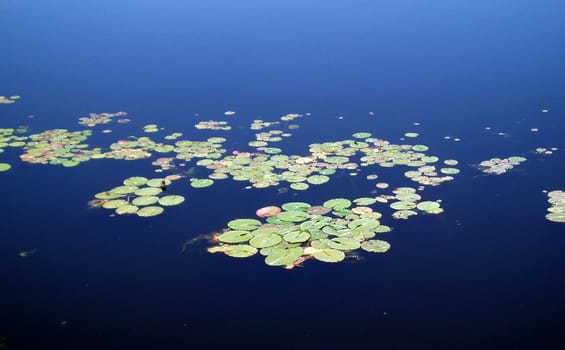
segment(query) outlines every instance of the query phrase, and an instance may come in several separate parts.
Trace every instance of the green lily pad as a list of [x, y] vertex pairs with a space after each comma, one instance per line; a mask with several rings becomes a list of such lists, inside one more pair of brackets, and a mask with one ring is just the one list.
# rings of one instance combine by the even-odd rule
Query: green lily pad
[[351, 221], [348, 225], [349, 228], [357, 232], [370, 232], [377, 228], [380, 224], [379, 220], [374, 219], [362, 218], [363, 219], [359, 219]]
[[298, 183], [292, 183], [288, 186], [292, 189], [297, 190], [307, 190], [309, 187], [309, 185], [305, 183], [301, 182], [296, 182]]
[[547, 220], [554, 222], [564, 223], [565, 221], [565, 213], [561, 212], [551, 212], [545, 216]]
[[141, 217], [150, 217], [155, 216], [160, 214], [165, 210], [161, 207], [157, 206], [148, 206], [143, 208], [142, 208], [137, 211], [137, 215]]
[[361, 248], [366, 251], [369, 252], [379, 253], [383, 253], [389, 250], [390, 249], [390, 245], [388, 242], [380, 240], [368, 240], [361, 243]]
[[162, 185], [162, 181], [165, 181], [165, 185], [168, 186], [171, 184], [171, 181], [163, 178], [153, 178], [155, 179], [151, 179], [146, 182], [146, 186], [160, 188]]
[[212, 179], [191, 179], [190, 185], [194, 188], [203, 188], [211, 186], [214, 182]]
[[135, 214], [138, 210], [139, 208], [136, 206], [131, 204], [127, 204], [116, 208], [115, 212], [119, 215], [131, 214]]
[[11, 167], [11, 165], [7, 163], [0, 163], [0, 172], [6, 171], [10, 169]]
[[120, 186], [112, 189], [112, 190], [109, 191], [115, 193], [122, 195], [124, 195], [136, 192], [139, 188], [136, 186], [131, 186], [123, 185], [125, 186]]
[[355, 138], [364, 139], [371, 137], [371, 133], [365, 132], [358, 132], [351, 135]]
[[430, 201], [425, 201], [417, 204], [416, 208], [423, 211], [432, 211], [436, 209], [440, 208], [440, 204], [438, 202]]
[[132, 200], [132, 204], [133, 204], [137, 206], [145, 206], [152, 205], [158, 202], [159, 200], [160, 199], [156, 196], [141, 196], [137, 197]]
[[123, 195], [109, 191], [105, 191], [105, 192], [96, 193], [95, 198], [109, 200], [118, 198], [123, 197]]
[[334, 210], [341, 210], [350, 207], [352, 203], [350, 200], [343, 198], [334, 198], [336, 199], [331, 199], [323, 203], [323, 206]]
[[103, 208], [108, 209], [115, 209], [121, 206], [127, 205], [130, 203], [126, 200], [122, 199], [115, 199], [107, 201], [103, 204]]
[[302, 211], [306, 212], [311, 206], [309, 203], [301, 202], [287, 202], [289, 203], [285, 203], [281, 206], [283, 210], [289, 211]]
[[394, 202], [390, 204], [390, 208], [394, 209], [395, 210], [410, 210], [416, 208], [416, 204], [412, 202], [398, 201], [400, 202]]
[[219, 241], [226, 243], [240, 243], [248, 241], [253, 237], [253, 233], [252, 235], [249, 231], [236, 230], [232, 230], [234, 231], [227, 231], [222, 234], [218, 237]]
[[449, 175], [454, 175], [459, 173], [460, 171], [459, 169], [455, 168], [441, 168], [440, 171], [441, 173]]
[[227, 247], [224, 251], [225, 254], [231, 257], [240, 258], [246, 258], [254, 255], [259, 251], [256, 248], [249, 245], [239, 244], [235, 245], [231, 245]]
[[131, 177], [124, 180], [123, 183], [124, 185], [129, 186], [142, 186], [146, 184], [148, 180], [148, 179], [144, 177], [134, 176], [136, 177]]
[[344, 250], [348, 251], [349, 250], [354, 250], [360, 248], [360, 244], [357, 240], [350, 238], [339, 236], [341, 237], [334, 238], [329, 241], [331, 242], [328, 242], [328, 246], [333, 249]]
[[293, 231], [286, 234], [283, 237], [284, 240], [290, 243], [301, 243], [305, 242], [309, 240], [311, 236], [309, 232], [302, 231], [296, 230], [298, 231]]
[[283, 211], [276, 215], [280, 220], [287, 222], [300, 222], [306, 220], [311, 216], [305, 212], [301, 211]]
[[184, 202], [185, 200], [186, 199], [182, 196], [178, 195], [166, 195], [168, 196], [164, 196], [159, 199], [159, 204], [163, 206], [173, 206], [178, 205]]
[[412, 150], [419, 152], [424, 152], [428, 150], [429, 149], [428, 146], [422, 145], [414, 145], [412, 148]]
[[145, 188], [141, 188], [134, 192], [135, 195], [140, 196], [155, 196], [161, 193], [163, 193], [162, 192], [161, 188], [157, 187], [143, 187]]
[[307, 182], [311, 184], [317, 185], [322, 184], [328, 182], [330, 178], [328, 176], [324, 175], [312, 175], [307, 178]]
[[274, 246], [281, 242], [283, 238], [279, 235], [274, 233], [259, 233], [261, 234], [257, 234], [249, 241], [250, 245], [256, 248], [264, 248]]
[[317, 250], [313, 253], [313, 257], [317, 260], [324, 262], [332, 263], [336, 263], [341, 261], [345, 259], [345, 254], [340, 250], [328, 248], [324, 249], [321, 249]]
[[526, 161], [527, 159], [523, 157], [519, 156], [510, 156], [512, 157], [508, 157], [508, 160], [512, 162], [519, 163]]
[[270, 266], [282, 266], [290, 264], [297, 260], [303, 253], [303, 248], [299, 247], [286, 247], [279, 249], [275, 248], [271, 250], [270, 254], [265, 258], [265, 263]]
[[227, 226], [232, 229], [234, 230], [238, 230], [251, 231], [257, 229], [260, 225], [261, 227], [261, 223], [259, 220], [253, 219], [235, 219], [228, 222]]
[[352, 201], [356, 204], [362, 206], [368, 206], [376, 203], [376, 198], [372, 197], [362, 197], [354, 200]]

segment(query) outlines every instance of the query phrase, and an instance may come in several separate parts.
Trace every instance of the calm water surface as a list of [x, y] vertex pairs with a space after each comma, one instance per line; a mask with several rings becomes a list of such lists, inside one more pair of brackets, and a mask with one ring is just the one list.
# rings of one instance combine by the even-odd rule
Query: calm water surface
[[[398, 169], [362, 168], [357, 178], [343, 171], [322, 187], [279, 194], [276, 188], [244, 190], [245, 183], [221, 181], [201, 191], [190, 188], [186, 179], [170, 188], [187, 199], [183, 205], [167, 209], [163, 215], [145, 220], [133, 216], [109, 217], [109, 211], [88, 209], [87, 203], [95, 193], [117, 186], [126, 176], [154, 176], [150, 161], [93, 160], [74, 168], [32, 165], [18, 161], [19, 149], [5, 149], [0, 161], [12, 163], [12, 170], [1, 173], [0, 268], [0, 336], [7, 349], [116, 349], [133, 348], [190, 349], [235, 346], [290, 349], [353, 346], [392, 348], [563, 348], [565, 303], [565, 226], [544, 219], [548, 205], [543, 190], [564, 189], [565, 82], [565, 5], [560, 1], [296, 1], [274, 2], [252, 1], [22, 1], [0, 1], [0, 95], [22, 95], [22, 99], [13, 105], [0, 105], [0, 128], [28, 125], [30, 134], [53, 128], [82, 129], [76, 120], [89, 113], [128, 111], [133, 122], [127, 125], [107, 124], [116, 134], [94, 134], [88, 144], [106, 147], [118, 137], [142, 134], [141, 126], [156, 122], [168, 132], [183, 132], [186, 139], [204, 139], [213, 135], [227, 137], [227, 148], [244, 150], [254, 134], [247, 127], [253, 119], [275, 120], [287, 113], [312, 113], [281, 147], [290, 154], [306, 154], [310, 143], [343, 140], [360, 130], [397, 143], [406, 131], [419, 131], [421, 142], [442, 159], [457, 158], [461, 172], [454, 181], [423, 191], [424, 199], [442, 199], [443, 214], [394, 221], [385, 205], [383, 222], [395, 228], [385, 238], [393, 247], [385, 254], [361, 254], [361, 259], [333, 265], [310, 261], [291, 271], [266, 266], [260, 257], [239, 260], [207, 253], [204, 241], [181, 254], [182, 244], [188, 239], [219, 230], [232, 218], [251, 217], [257, 208], [296, 200], [317, 204], [334, 197], [358, 198], [375, 188], [364, 176], [374, 173], [393, 186], [413, 186]], [[488, 158], [523, 155], [529, 160], [504, 176], [482, 176], [472, 165]], [[222, 119], [224, 110], [236, 110], [230, 132], [200, 132], [192, 126], [199, 120]], [[560, 147], [551, 157], [533, 154], [535, 147]], [[21, 259], [19, 251], [37, 249], [37, 253]], [[444, 136], [461, 137], [461, 142], [445, 141]]]

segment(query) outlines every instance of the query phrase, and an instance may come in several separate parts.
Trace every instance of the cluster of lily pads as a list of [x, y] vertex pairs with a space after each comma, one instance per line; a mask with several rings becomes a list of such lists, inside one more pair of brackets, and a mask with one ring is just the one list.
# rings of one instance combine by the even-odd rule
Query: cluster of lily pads
[[127, 116], [127, 112], [119, 112], [115, 113], [91, 113], [86, 117], [79, 117], [79, 124], [84, 126], [93, 127], [100, 124], [106, 124], [111, 122], [114, 117], [118, 117]]
[[207, 249], [212, 253], [221, 252], [231, 257], [244, 258], [259, 254], [265, 257], [265, 264], [272, 266], [281, 266], [292, 268], [311, 258], [328, 263], [338, 263], [359, 248], [369, 252], [383, 253], [389, 250], [390, 244], [384, 240], [374, 239], [376, 235], [391, 231], [390, 227], [380, 224], [381, 213], [371, 211], [350, 209], [352, 202], [344, 198], [337, 198], [326, 201], [320, 206], [314, 206], [304, 202], [288, 202], [279, 207], [262, 208], [257, 211], [266, 221], [249, 218], [234, 219], [227, 223], [227, 227], [217, 238], [218, 244]]
[[548, 209], [549, 213], [546, 215], [546, 219], [550, 221], [565, 223], [565, 191], [559, 190], [555, 190], [548, 193], [548, 202], [552, 205]]
[[114, 210], [117, 215], [134, 214], [141, 217], [151, 217], [163, 213], [165, 207], [178, 205], [184, 202], [185, 198], [180, 195], [164, 195], [164, 188], [170, 185], [172, 181], [170, 177], [149, 179], [139, 176], [127, 178], [123, 181], [123, 185], [96, 194], [94, 199], [88, 202], [91, 207], [101, 207], [105, 209]]
[[20, 100], [20, 96], [16, 95], [8, 97], [4, 96], [0, 96], [0, 104], [10, 104], [15, 103], [19, 98]]
[[483, 161], [477, 165], [478, 167], [483, 173], [499, 175], [505, 173], [526, 160], [526, 158], [519, 156], [512, 156], [504, 159], [498, 158], [492, 158], [488, 160]]
[[250, 129], [253, 130], [259, 130], [270, 127], [276, 125], [280, 124], [279, 123], [278, 121], [270, 122], [264, 121], [259, 119], [257, 120], [253, 120], [252, 124], [250, 125]]
[[160, 130], [157, 124], [148, 124], [144, 126], [144, 132], [147, 133], [154, 133]]
[[89, 160], [93, 158], [103, 158], [102, 151], [100, 148], [88, 149], [88, 144], [81, 143], [89, 138], [92, 134], [91, 130], [75, 131], [71, 132], [65, 129], [51, 129], [38, 134], [33, 134], [28, 136], [29, 141], [27, 143], [21, 142], [25, 152], [20, 155], [20, 159], [25, 162], [35, 164], [42, 164], [61, 165], [67, 167], [72, 167]]
[[221, 130], [226, 131], [231, 130], [231, 126], [228, 125], [228, 122], [224, 121], [218, 121], [211, 120], [207, 121], [202, 121], [196, 124], [195, 127], [196, 128], [200, 130]]

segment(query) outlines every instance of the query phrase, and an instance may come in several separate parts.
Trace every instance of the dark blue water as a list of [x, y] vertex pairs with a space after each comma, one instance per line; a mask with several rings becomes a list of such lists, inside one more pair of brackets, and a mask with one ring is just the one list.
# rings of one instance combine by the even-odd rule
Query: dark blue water
[[[288, 153], [305, 155], [309, 143], [348, 139], [354, 131], [367, 131], [396, 143], [407, 130], [421, 133], [417, 142], [430, 146], [431, 154], [459, 160], [462, 173], [454, 181], [423, 191], [427, 199], [443, 199], [444, 214], [401, 221], [382, 219], [395, 229], [384, 238], [393, 246], [386, 254], [363, 254], [363, 260], [334, 265], [307, 261], [304, 267], [289, 271], [264, 265], [261, 258], [239, 259], [207, 254], [204, 242], [181, 254], [185, 240], [221, 229], [232, 218], [252, 216], [258, 207], [298, 200], [316, 204], [333, 197], [360, 198], [373, 188], [364, 176], [373, 173], [397, 187], [411, 184], [396, 169], [362, 169], [358, 177], [338, 173], [328, 184], [310, 191], [279, 194], [275, 188], [247, 191], [242, 183], [219, 181], [210, 188], [195, 191], [185, 182], [172, 184], [171, 191], [186, 196], [188, 201], [156, 218], [108, 217], [109, 211], [88, 209], [87, 202], [96, 193], [118, 185], [126, 176], [154, 174], [149, 160], [131, 161], [94, 160], [73, 168], [24, 164], [18, 160], [19, 149], [6, 149], [0, 158], [14, 167], [1, 175], [0, 266], [0, 336], [9, 349], [219, 348], [225, 346], [296, 349], [346, 346], [374, 348], [563, 348], [565, 303], [565, 226], [544, 219], [548, 205], [543, 190], [564, 189], [565, 73], [565, 5], [560, 1], [284, 1], [22, 1], [0, 1], [0, 95], [23, 95], [18, 103], [0, 106], [0, 128], [28, 125], [30, 134], [53, 128], [81, 129], [78, 118], [92, 112], [128, 111], [133, 122], [124, 126], [108, 124], [116, 133], [89, 138], [90, 145], [104, 146], [126, 135], [142, 135], [142, 126], [152, 122], [192, 140], [218, 135], [228, 138], [228, 149], [243, 149], [253, 134], [246, 128], [252, 119], [274, 120], [287, 113], [312, 113], [281, 147]], [[484, 176], [470, 165], [489, 158], [523, 154], [529, 161], [502, 176]], [[221, 119], [225, 110], [237, 110], [230, 132], [200, 132], [192, 127], [198, 120]], [[535, 147], [560, 147], [551, 157], [532, 154]], [[19, 252], [34, 249], [38, 253], [22, 259]], [[445, 141], [444, 136], [461, 137], [462, 142]]]

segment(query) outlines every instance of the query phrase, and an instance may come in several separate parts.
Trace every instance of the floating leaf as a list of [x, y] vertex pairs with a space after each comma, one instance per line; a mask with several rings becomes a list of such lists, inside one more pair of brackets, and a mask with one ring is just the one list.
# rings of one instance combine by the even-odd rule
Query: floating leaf
[[283, 221], [288, 222], [298, 222], [306, 220], [311, 216], [305, 212], [301, 211], [284, 211], [277, 214], [278, 218]]
[[284, 235], [283, 238], [286, 241], [290, 243], [301, 243], [305, 242], [309, 240], [311, 235], [307, 232], [303, 231], [293, 231]]
[[350, 207], [352, 203], [350, 200], [343, 198], [334, 198], [336, 199], [331, 199], [323, 203], [323, 206], [334, 210], [339, 210], [344, 209]]
[[109, 191], [117, 194], [124, 195], [136, 192], [139, 188], [136, 186], [131, 186], [123, 185], [125, 186], [120, 186], [112, 189], [112, 190]]
[[212, 179], [191, 179], [190, 185], [194, 188], [203, 188], [211, 186], [214, 182]]
[[361, 248], [366, 251], [370, 252], [379, 253], [383, 253], [389, 250], [390, 249], [390, 245], [388, 242], [380, 240], [368, 240], [361, 243]]
[[339, 236], [341, 237], [331, 239], [329, 243], [328, 241], [328, 246], [333, 249], [344, 250], [354, 250], [360, 248], [360, 244], [357, 240], [350, 238]]
[[0, 163], [0, 172], [6, 171], [10, 169], [11, 167], [11, 165], [7, 163]]
[[284, 203], [281, 208], [287, 211], [302, 211], [306, 212], [311, 205], [307, 203], [303, 202], [287, 202], [289, 203]]
[[135, 195], [140, 196], [155, 196], [161, 193], [162, 192], [161, 188], [157, 187], [143, 187], [145, 188], [141, 188], [134, 192]]
[[235, 219], [228, 222], [227, 226], [232, 229], [235, 230], [240, 230], [249, 231], [257, 229], [257, 227], [261, 226], [261, 222], [259, 220], [251, 219]]
[[274, 233], [261, 233], [259, 234], [255, 234], [255, 236], [249, 241], [250, 245], [256, 248], [264, 248], [274, 246], [281, 242], [283, 238], [279, 235]]
[[137, 215], [141, 217], [150, 217], [155, 216], [160, 214], [165, 210], [161, 207], [157, 206], [148, 206], [143, 208], [142, 208], [137, 211]]
[[312, 175], [307, 178], [308, 183], [312, 184], [317, 185], [325, 183], [329, 181], [329, 177], [325, 175]]
[[120, 206], [115, 210], [116, 214], [120, 215], [129, 214], [135, 214], [138, 210], [139, 208], [135, 205], [129, 204], [125, 204], [127, 205]]
[[142, 186], [146, 184], [148, 180], [147, 178], [143, 177], [135, 176], [137, 177], [132, 177], [128, 178], [123, 181], [123, 184], [127, 186]]
[[218, 237], [219, 242], [230, 243], [240, 243], [245, 242], [250, 240], [253, 236], [249, 231], [235, 230], [231, 231], [227, 231], [222, 234]]
[[231, 257], [240, 258], [246, 258], [255, 255], [258, 251], [256, 248], [248, 245], [240, 244], [236, 244], [238, 245], [230, 245], [225, 248], [224, 253], [229, 256]]
[[314, 251], [313, 256], [315, 259], [324, 262], [332, 263], [336, 263], [341, 261], [344, 260], [345, 256], [346, 255], [342, 252], [344, 251], [328, 248], [324, 249], [318, 249]]
[[425, 201], [417, 204], [416, 208], [423, 211], [432, 211], [437, 209], [440, 208], [440, 204], [438, 202], [430, 201]]
[[159, 200], [159, 198], [155, 196], [140, 196], [132, 200], [132, 204], [133, 204], [137, 206], [145, 206], [154, 204], [158, 202]]
[[159, 199], [159, 204], [163, 206], [173, 206], [178, 205], [184, 202], [185, 200], [186, 199], [182, 196], [178, 195], [166, 195], [168, 196], [164, 196]]
[[279, 266], [288, 265], [292, 263], [298, 259], [303, 253], [303, 248], [299, 247], [287, 247], [283, 248], [278, 248], [272, 249], [269, 255], [265, 259], [265, 263], [270, 266]]

